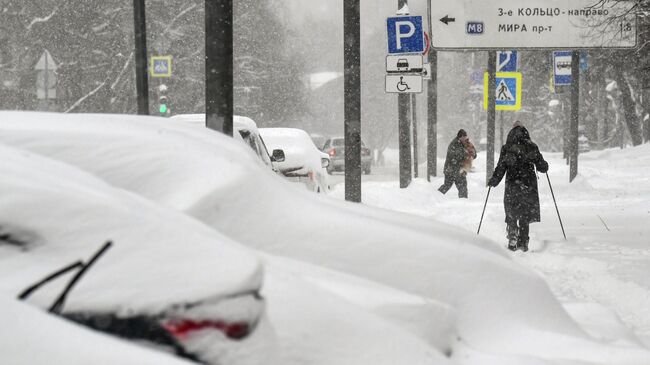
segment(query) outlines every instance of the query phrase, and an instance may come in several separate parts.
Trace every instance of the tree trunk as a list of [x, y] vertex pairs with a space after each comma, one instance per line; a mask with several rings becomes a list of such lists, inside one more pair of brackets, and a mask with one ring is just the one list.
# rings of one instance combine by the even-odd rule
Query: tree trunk
[[629, 84], [625, 78], [623, 72], [620, 67], [615, 67], [615, 77], [620, 91], [625, 122], [633, 144], [635, 146], [642, 144], [643, 141], [641, 128], [636, 113], [636, 107], [635, 102], [632, 97]]

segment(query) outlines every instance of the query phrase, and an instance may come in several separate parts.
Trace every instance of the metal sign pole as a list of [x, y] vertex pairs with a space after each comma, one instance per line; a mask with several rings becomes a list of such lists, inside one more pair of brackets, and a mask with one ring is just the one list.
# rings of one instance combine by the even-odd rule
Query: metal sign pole
[[411, 109], [412, 113], [413, 145], [413, 157], [414, 175], [415, 179], [419, 177], [419, 162], [418, 139], [418, 129], [417, 106], [417, 97], [416, 93], [411, 95], [412, 101]]
[[578, 141], [579, 111], [580, 89], [579, 91], [580, 83], [580, 66], [579, 68], [580, 58], [579, 51], [573, 51], [572, 54], [571, 67], [572, 71], [571, 98], [571, 116], [569, 148], [570, 152], [570, 174], [569, 181], [572, 182], [577, 175], [578, 169]]
[[49, 110], [49, 96], [48, 92], [49, 86], [49, 62], [48, 53], [44, 52], [45, 65], [44, 76], [44, 84], [45, 104], [47, 107], [48, 112]]
[[145, 115], [149, 115], [149, 95], [148, 86], [147, 63], [146, 27], [145, 6], [145, 0], [134, 0], [134, 22], [135, 44], [135, 62], [136, 80], [137, 100], [138, 114]]
[[[409, 122], [409, 94], [398, 94], [398, 106], [399, 152], [399, 164], [400, 188], [406, 188], [410, 185], [412, 178], [411, 142], [411, 136]], [[400, 11], [403, 7], [408, 5], [408, 0], [398, 0], [398, 16]]]
[[488, 96], [487, 129], [487, 150], [486, 173], [486, 185], [491, 177], [494, 170], [495, 144], [495, 130], [496, 108], [496, 97], [495, 93], [496, 87], [496, 51], [488, 51], [488, 86], [487, 90]]
[[205, 87], [206, 127], [215, 130], [220, 131], [229, 136], [233, 136], [233, 19], [232, 0], [205, 0], [205, 31], [206, 83]]
[[[432, 176], [437, 176], [437, 52], [433, 49], [429, 49], [428, 58], [431, 74], [427, 86], [427, 180], [430, 181]], [[428, 14], [427, 19], [428, 19], [429, 31], [430, 36], [432, 37], [431, 13], [431, 0], [427, 1]]]
[[360, 30], [360, 0], [345, 0], [344, 5], [344, 115], [345, 161], [345, 200], [355, 202], [361, 202], [361, 62], [360, 49], [361, 45]]

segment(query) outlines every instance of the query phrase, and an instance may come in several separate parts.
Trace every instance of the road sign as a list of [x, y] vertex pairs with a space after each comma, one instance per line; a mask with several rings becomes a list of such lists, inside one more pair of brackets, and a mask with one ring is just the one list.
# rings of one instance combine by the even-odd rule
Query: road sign
[[582, 71], [586, 71], [588, 68], [588, 54], [585, 52], [580, 52], [580, 58], [579, 56], [580, 64], [580, 70]]
[[432, 30], [432, 46], [437, 49], [488, 49], [565, 48], [569, 49], [588, 48], [632, 48], [636, 46], [637, 30], [635, 13], [630, 9], [637, 3], [633, 1], [603, 0], [460, 0], [456, 1], [439, 1], [431, 8]]
[[554, 51], [553, 54], [554, 86], [566, 85], [570, 85], [572, 81], [572, 51]]
[[[522, 74], [518, 72], [496, 72], [496, 89], [491, 89], [496, 95], [495, 102], [497, 110], [502, 110], [515, 111], [521, 109], [522, 85]], [[490, 92], [490, 88], [488, 86], [488, 74], [487, 71], [484, 75], [484, 109], [488, 109], [488, 92]]]
[[391, 73], [419, 73], [423, 72], [423, 55], [390, 55], [386, 57], [386, 72]]
[[422, 93], [423, 89], [423, 76], [419, 75], [406, 75], [401, 74], [397, 75], [386, 75], [386, 83], [385, 88], [387, 93]]
[[517, 51], [497, 51], [497, 57], [496, 72], [518, 72], [518, 55]]
[[411, 53], [423, 53], [425, 49], [422, 21], [422, 16], [401, 16], [399, 17], [392, 17], [387, 19], [388, 49], [388, 54]]
[[42, 100], [55, 99], [57, 98], [56, 91], [57, 78], [56, 73], [57, 67], [56, 62], [48, 51], [44, 49], [44, 51], [36, 64], [34, 68], [37, 72], [36, 79], [36, 84], [37, 98]]
[[172, 73], [172, 56], [152, 56], [150, 62], [150, 72], [152, 77], [157, 77], [166, 78], [171, 77]]

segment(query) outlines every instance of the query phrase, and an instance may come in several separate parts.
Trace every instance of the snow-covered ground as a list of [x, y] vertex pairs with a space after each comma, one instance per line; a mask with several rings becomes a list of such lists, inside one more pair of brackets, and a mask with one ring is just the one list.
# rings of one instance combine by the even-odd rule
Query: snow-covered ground
[[[617, 315], [646, 346], [650, 345], [650, 144], [632, 148], [590, 152], [580, 155], [578, 178], [570, 185], [568, 181], [568, 167], [558, 153], [543, 154], [550, 164], [549, 174], [567, 236], [564, 240], [549, 187], [546, 175], [540, 173], [538, 181], [542, 211], [542, 222], [531, 225], [531, 252], [509, 254], [515, 261], [540, 273], [546, 279], [554, 293], [573, 317], [591, 334], [604, 340], [610, 340], [625, 332], [616, 321]], [[455, 187], [444, 196], [437, 191], [443, 180], [442, 176], [433, 179], [430, 184], [423, 179], [416, 179], [409, 188], [400, 190], [397, 182], [364, 182], [363, 187], [363, 202], [369, 205], [413, 214], [452, 224], [460, 230], [476, 233], [487, 191], [485, 187], [485, 153], [481, 153], [475, 161], [475, 171], [468, 176], [469, 200], [458, 200]], [[505, 247], [506, 243], [503, 204], [503, 183], [492, 189], [481, 230], [481, 236], [488, 237]], [[344, 199], [343, 185], [336, 185], [332, 195]], [[623, 337], [631, 339], [627, 332]]]
[[[175, 122], [168, 119], [102, 115], [61, 115], [26, 113], [0, 113], [0, 142], [46, 156], [88, 172], [113, 187], [130, 191], [164, 208], [189, 215], [238, 242], [265, 252], [269, 322], [276, 329], [286, 364], [448, 364], [594, 364], [650, 364], [650, 353], [636, 342], [632, 335], [601, 307], [584, 305], [562, 306], [540, 274], [515, 261], [496, 242], [451, 225], [459, 222], [471, 231], [481, 211], [449, 196], [436, 196], [435, 188], [423, 182], [403, 191], [389, 184], [367, 187], [363, 197], [371, 205], [373, 188], [377, 202], [385, 201], [394, 208], [424, 214], [430, 209], [446, 204], [450, 207], [435, 220], [350, 203], [312, 194], [281, 179], [262, 166], [246, 145], [204, 128]], [[500, 240], [503, 229], [495, 192], [484, 234]], [[481, 205], [479, 178], [470, 185], [471, 204]], [[598, 335], [589, 337], [585, 330]]]

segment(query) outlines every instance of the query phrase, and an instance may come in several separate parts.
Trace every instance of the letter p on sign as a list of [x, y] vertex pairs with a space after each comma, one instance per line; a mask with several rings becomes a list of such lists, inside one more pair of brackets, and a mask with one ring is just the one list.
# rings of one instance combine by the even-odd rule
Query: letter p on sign
[[400, 17], [387, 18], [388, 52], [389, 54], [410, 53], [420, 53], [424, 51], [424, 40], [421, 16], [404, 16]]

